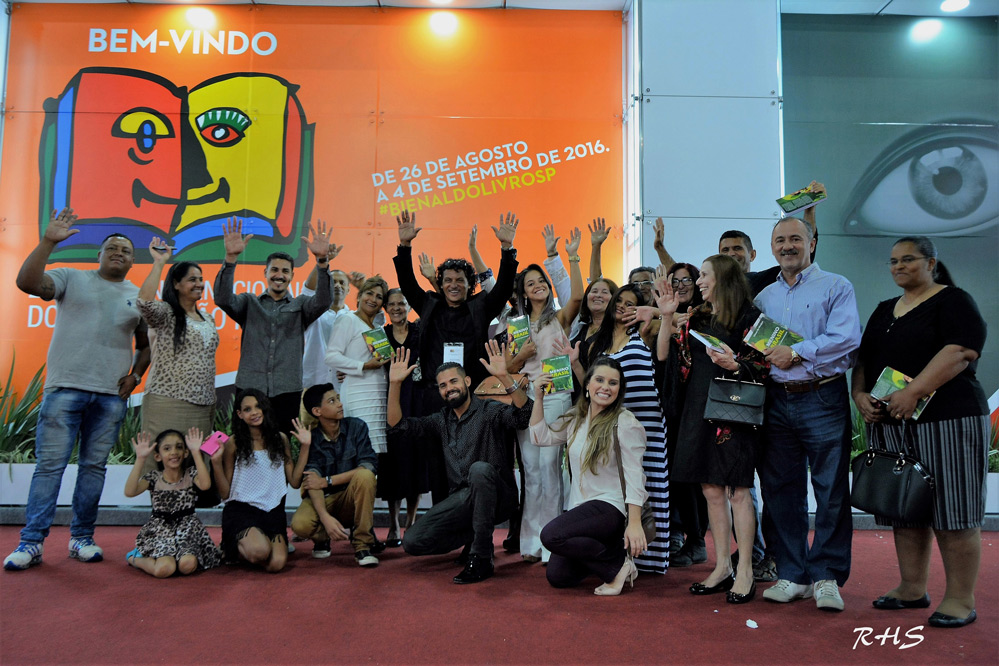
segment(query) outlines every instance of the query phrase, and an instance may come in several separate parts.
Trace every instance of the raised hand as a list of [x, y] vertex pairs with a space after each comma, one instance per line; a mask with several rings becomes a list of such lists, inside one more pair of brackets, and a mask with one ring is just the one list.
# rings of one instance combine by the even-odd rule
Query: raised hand
[[342, 245], [337, 246], [337, 245], [331, 243], [328, 254], [327, 253], [327, 258], [330, 263], [342, 252], [344, 246]]
[[654, 241], [653, 246], [655, 250], [664, 249], [664, 224], [662, 218], [658, 217], [654, 223]]
[[[327, 227], [325, 221], [317, 219], [315, 227], [311, 225], [307, 226], [307, 235], [301, 237], [306, 243], [309, 251], [318, 259], [328, 256], [330, 249], [330, 234], [327, 233]], [[308, 235], [312, 236], [311, 241]]]
[[201, 444], [204, 442], [204, 437], [202, 431], [198, 428], [192, 426], [188, 431], [185, 437], [185, 443], [189, 451], [194, 455], [199, 453]]
[[131, 444], [138, 460], [147, 458], [154, 449], [155, 445], [150, 435], [146, 431], [141, 431], [135, 435], [131, 441]]
[[420, 271], [423, 276], [433, 283], [436, 283], [436, 269], [434, 259], [425, 253], [421, 253], [419, 259]]
[[591, 246], [599, 246], [607, 240], [611, 227], [606, 224], [605, 218], [594, 218], [592, 225], [587, 224], [591, 239]]
[[355, 271], [351, 271], [348, 275], [348, 281], [358, 292], [363, 285], [367, 278], [365, 274], [361, 272]]
[[292, 419], [293, 433], [300, 443], [300, 449], [304, 449], [310, 446], [312, 441], [312, 431], [304, 426], [303, 422], [298, 418]]
[[679, 293], [673, 290], [672, 285], [673, 273], [663, 278], [659, 274], [658, 268], [655, 283], [655, 295], [656, 303], [659, 308], [660, 312], [663, 316], [672, 318], [679, 306]]
[[549, 224], [544, 226], [542, 233], [546, 248], [547, 255], [550, 257], [554, 257], [557, 253], [557, 243], [560, 237], [555, 236], [554, 226]]
[[546, 372], [540, 374], [534, 379], [533, 383], [536, 401], [541, 401], [547, 393], [547, 389], [553, 384], [552, 376]]
[[567, 355], [572, 363], [578, 362], [580, 349], [581, 342], [578, 342], [574, 345], [572, 345], [569, 339], [563, 334], [553, 342], [553, 350], [560, 355]]
[[470, 232], [468, 243], [468, 248], [470, 253], [475, 254], [477, 247], [477, 225], [473, 225]]
[[581, 241], [581, 230], [576, 226], [570, 233], [569, 237], [565, 242], [566, 251], [569, 257], [578, 256], [578, 251]]
[[149, 245], [149, 251], [154, 263], [162, 266], [168, 261], [172, 253], [173, 248], [168, 246], [164, 240], [154, 235]]
[[254, 236], [250, 233], [243, 237], [242, 230], [243, 219], [235, 217], [230, 217], [227, 222], [223, 224], [223, 237], [225, 252], [227, 261], [235, 261], [236, 257], [244, 251], [248, 241]]
[[411, 213], [407, 210], [403, 210], [401, 215], [396, 217], [397, 222], [400, 245], [408, 247], [422, 229], [415, 226], [416, 213]]
[[489, 340], [485, 345], [485, 350], [487, 355], [487, 359], [480, 359], [480, 361], [489, 373], [493, 376], [498, 378], [509, 375], [508, 368], [507, 344], [501, 345], [494, 340]]
[[54, 244], [56, 244], [79, 232], [80, 230], [71, 228], [78, 218], [73, 212], [73, 209], [66, 207], [57, 213], [54, 209], [51, 211], [49, 223], [45, 231], [44, 238]]
[[507, 249], [511, 248], [515, 237], [517, 228], [519, 224], [519, 219], [511, 212], [507, 212], [505, 219], [501, 214], [500, 219], [499, 227], [491, 227], [493, 230], [503, 249]]
[[402, 383], [413, 371], [417, 365], [409, 365], [410, 357], [410, 349], [403, 347], [399, 347], [395, 352], [392, 358], [389, 368], [389, 379], [390, 383]]

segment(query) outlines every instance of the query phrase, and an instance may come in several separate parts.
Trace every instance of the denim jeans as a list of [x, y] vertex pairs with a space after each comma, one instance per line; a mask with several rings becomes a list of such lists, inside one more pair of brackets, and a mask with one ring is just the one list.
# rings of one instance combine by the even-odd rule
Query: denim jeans
[[[851, 560], [852, 522], [848, 479], [851, 429], [846, 378], [840, 378], [803, 393], [787, 393], [783, 387], [771, 384], [768, 390], [765, 432], [766, 440], [760, 476], [764, 504], [769, 515], [764, 522], [766, 545], [775, 558], [780, 577], [798, 584], [808, 584], [822, 580], [834, 579], [841, 587], [849, 576]], [[809, 531], [806, 482], [809, 469], [816, 503], [815, 534], [810, 547], [807, 539]]]
[[93, 536], [99, 501], [104, 485], [107, 458], [118, 437], [118, 432], [126, 411], [126, 402], [116, 395], [65, 388], [55, 388], [44, 391], [36, 433], [36, 465], [30, 487], [26, 510], [26, 525], [20, 534], [23, 542], [41, 543], [48, 534], [54, 515], [63, 474], [78, 437], [80, 442], [79, 469], [73, 496], [73, 515], [70, 532], [72, 537]]

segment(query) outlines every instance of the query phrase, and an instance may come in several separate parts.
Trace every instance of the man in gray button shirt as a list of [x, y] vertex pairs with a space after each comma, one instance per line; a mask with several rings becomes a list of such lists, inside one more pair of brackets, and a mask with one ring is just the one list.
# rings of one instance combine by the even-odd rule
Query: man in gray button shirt
[[312, 239], [302, 236], [319, 267], [317, 289], [314, 295], [293, 297], [288, 293], [294, 271], [294, 257], [284, 253], [273, 253], [268, 257], [265, 267], [267, 290], [258, 297], [248, 293], [234, 294], [233, 289], [235, 262], [254, 234], [242, 235], [242, 219], [232, 218], [223, 226], [225, 261], [215, 280], [214, 293], [216, 305], [242, 327], [240, 360], [236, 380], [237, 390], [253, 388], [264, 392], [270, 399], [279, 428], [284, 432], [292, 432], [292, 420], [298, 416], [302, 381], [302, 363], [305, 329], [328, 309], [331, 302], [330, 277], [327, 269], [330, 240], [324, 221], [318, 221], [315, 229], [310, 225], [309, 229]]

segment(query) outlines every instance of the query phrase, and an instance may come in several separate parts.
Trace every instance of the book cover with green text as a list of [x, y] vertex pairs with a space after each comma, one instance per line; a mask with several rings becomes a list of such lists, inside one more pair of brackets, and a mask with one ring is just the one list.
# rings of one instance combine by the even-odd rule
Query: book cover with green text
[[[906, 387], [912, 380], [912, 378], [890, 367], [885, 367], [879, 376], [875, 385], [870, 394], [874, 399], [884, 402], [893, 393]], [[917, 420], [936, 391], [920, 399], [917, 403], [914, 412], [910, 418], [913, 420]]]
[[780, 345], [789, 346], [804, 340], [802, 336], [783, 326], [765, 315], [761, 314], [745, 336], [743, 341], [761, 351]]
[[528, 315], [523, 315], [507, 319], [507, 325], [508, 339], [512, 339], [509, 343], [510, 351], [511, 356], [517, 354], [522, 348], [526, 341], [530, 339], [530, 321]]
[[393, 351], [392, 347], [387, 337], [385, 330], [381, 328], [375, 328], [362, 333], [365, 343], [372, 346], [376, 355], [383, 359], [387, 359], [391, 358]]
[[573, 388], [573, 381], [571, 363], [568, 355], [560, 355], [542, 360], [542, 372], [547, 373], [552, 377], [552, 383], [545, 392], [552, 393], [571, 392]]
[[808, 186], [795, 192], [786, 195], [776, 200], [784, 213], [790, 215], [814, 206], [828, 197], [824, 192], [812, 191]]

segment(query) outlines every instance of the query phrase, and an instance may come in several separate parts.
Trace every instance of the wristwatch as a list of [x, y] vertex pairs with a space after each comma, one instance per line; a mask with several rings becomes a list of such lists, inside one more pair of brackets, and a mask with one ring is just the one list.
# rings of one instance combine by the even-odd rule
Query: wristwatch
[[791, 363], [792, 365], [801, 363], [803, 359], [793, 348], [790, 348], [791, 358]]

